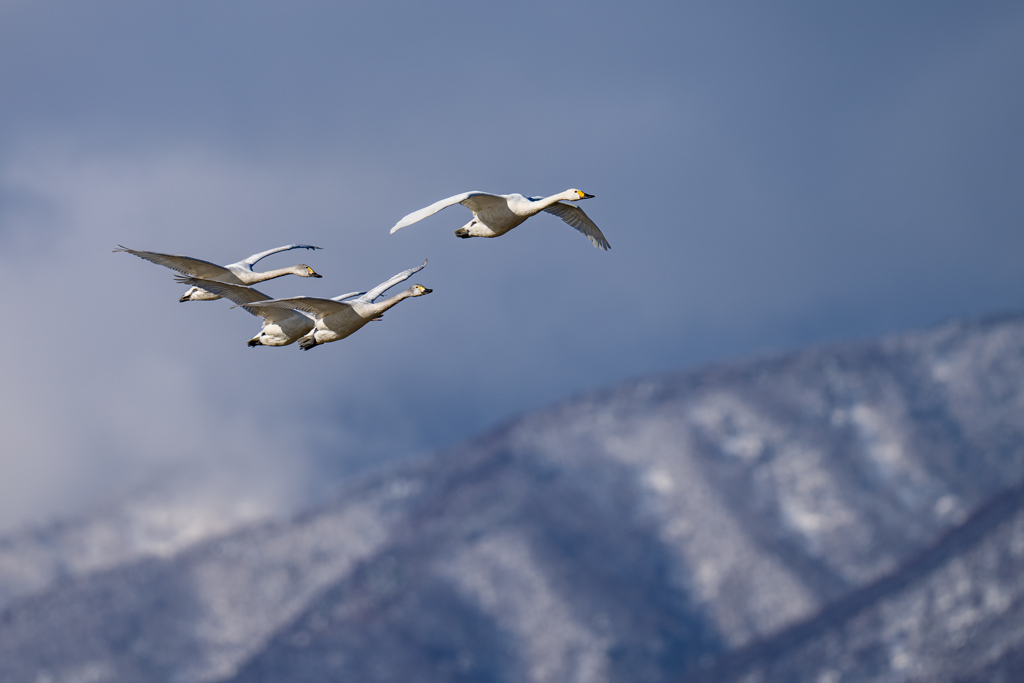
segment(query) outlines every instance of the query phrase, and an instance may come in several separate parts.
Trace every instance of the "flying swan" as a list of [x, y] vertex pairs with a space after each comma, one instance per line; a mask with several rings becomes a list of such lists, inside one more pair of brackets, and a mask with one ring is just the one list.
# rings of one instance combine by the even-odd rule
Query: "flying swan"
[[315, 317], [315, 326], [298, 342], [301, 350], [308, 350], [318, 345], [344, 339], [360, 329], [369, 322], [380, 318], [384, 312], [406, 298], [426, 295], [434, 291], [418, 284], [378, 303], [374, 301], [386, 291], [426, 266], [426, 259], [422, 265], [403, 271], [365, 293], [350, 299], [348, 295], [332, 299], [326, 299], [303, 296], [239, 304], [244, 308], [253, 312], [270, 308], [292, 309], [310, 314]]
[[[262, 346], [286, 346], [293, 343], [311, 331], [315, 323], [315, 317], [305, 311], [271, 307], [261, 307], [257, 305], [244, 309], [257, 317], [262, 317], [264, 322], [260, 333], [248, 340], [247, 345], [251, 347]], [[262, 301], [271, 300], [269, 296], [253, 288], [242, 285], [236, 285], [186, 276], [177, 276], [174, 281], [207, 291], [229, 300], [240, 306], [244, 304], [256, 304]], [[352, 292], [333, 299], [337, 301], [363, 294], [363, 292]]]
[[473, 212], [472, 220], [454, 233], [460, 238], [479, 237], [497, 237], [506, 233], [541, 211], [552, 213], [583, 234], [599, 249], [608, 250], [610, 245], [598, 227], [579, 207], [564, 202], [586, 199], [594, 196], [577, 189], [571, 189], [549, 197], [526, 197], [520, 194], [499, 195], [476, 191], [452, 196], [405, 216], [390, 230], [392, 234], [402, 228], [417, 222], [443, 209], [456, 204], [462, 204]]
[[[304, 264], [263, 272], [253, 272], [253, 266], [267, 256], [284, 251], [301, 248], [315, 250], [321, 247], [301, 244], [291, 244], [255, 254], [236, 263], [222, 266], [207, 261], [185, 256], [133, 250], [120, 246], [113, 252], [126, 252], [152, 262], [172, 269], [185, 276], [241, 285], [250, 285], [290, 274], [306, 277], [322, 277]], [[193, 286], [179, 298], [179, 302], [218, 299], [222, 296], [200, 287]]]

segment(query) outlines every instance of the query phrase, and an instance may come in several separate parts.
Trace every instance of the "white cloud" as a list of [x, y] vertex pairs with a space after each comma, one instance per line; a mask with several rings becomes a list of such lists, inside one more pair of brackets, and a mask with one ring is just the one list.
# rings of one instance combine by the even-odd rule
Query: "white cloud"
[[[259, 328], [259, 319], [229, 309], [227, 302], [176, 303], [180, 290], [168, 270], [110, 250], [120, 242], [140, 248], [189, 254], [227, 262], [282, 243], [313, 240], [312, 230], [299, 227], [337, 200], [325, 187], [338, 182], [337, 171], [274, 169], [193, 151], [126, 157], [80, 155], [69, 149], [31, 149], [2, 168], [2, 190], [17, 199], [0, 218], [0, 291], [5, 292], [4, 331], [0, 338], [5, 390], [0, 395], [0, 429], [5, 442], [0, 459], [0, 529], [49, 515], [64, 514], [167, 471], [188, 468], [232, 472], [241, 483], [225, 495], [250, 495], [255, 489], [278, 509], [303, 487], [312, 450], [326, 439], [344, 443], [342, 426], [312, 426], [302, 412], [324, 393], [308, 375], [299, 376], [298, 348], [247, 350], [243, 342]], [[334, 272], [323, 252], [302, 252], [302, 258], [273, 257], [282, 264], [305, 259], [323, 273]], [[275, 291], [299, 292], [300, 284], [280, 282]]]

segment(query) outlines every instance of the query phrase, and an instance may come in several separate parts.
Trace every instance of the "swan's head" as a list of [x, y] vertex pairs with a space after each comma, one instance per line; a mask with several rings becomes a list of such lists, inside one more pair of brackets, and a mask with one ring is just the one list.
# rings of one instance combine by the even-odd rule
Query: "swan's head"
[[221, 298], [221, 297], [197, 286], [193, 286], [188, 290], [179, 298], [179, 302], [196, 301], [213, 300]]
[[304, 264], [299, 264], [301, 265], [296, 266], [297, 274], [303, 277], [321, 278], [322, 276], [316, 273], [313, 269], [308, 266]]
[[562, 194], [569, 195], [566, 198], [572, 201], [576, 201], [589, 198], [593, 198], [595, 196], [582, 191], [578, 189], [571, 189]]
[[422, 296], [431, 293], [433, 290], [422, 285], [416, 284], [411, 287], [407, 290], [411, 296]]

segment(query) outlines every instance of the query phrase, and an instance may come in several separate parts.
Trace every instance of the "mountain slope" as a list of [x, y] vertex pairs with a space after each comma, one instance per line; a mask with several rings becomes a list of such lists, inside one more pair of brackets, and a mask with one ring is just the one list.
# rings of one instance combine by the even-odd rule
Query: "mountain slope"
[[[0, 614], [0, 680], [180, 681], [668, 681], [699, 672], [822, 612], [855, 592], [893, 575], [1024, 473], [1024, 316], [1009, 316], [976, 323], [959, 323], [870, 343], [823, 348], [636, 381], [522, 418], [489, 435], [431, 460], [368, 478], [341, 493], [335, 502], [291, 521], [266, 525], [198, 544], [170, 558], [132, 562], [78, 578], [17, 601]], [[978, 657], [978, 666], [998, 666], [999, 658]], [[1018, 640], [1006, 637], [1008, 658]]]
[[133, 496], [112, 500], [84, 517], [31, 526], [0, 538], [0, 609], [21, 596], [39, 592], [58, 581], [64, 581], [146, 557], [169, 557], [183, 549], [204, 539], [225, 534], [242, 526], [272, 517], [273, 508], [261, 503], [256, 495], [218, 495], [216, 484], [226, 484], [224, 476], [206, 471], [175, 477], [164, 473], [158, 484], [135, 490]]
[[1024, 646], [1024, 521], [1024, 485], [1018, 485], [993, 497], [965, 522], [895, 572], [832, 603], [814, 617], [775, 635], [727, 654], [713, 665], [686, 678], [687, 683], [739, 681], [750, 683], [765, 681], [877, 680], [911, 682], [959, 683], [1019, 680]]

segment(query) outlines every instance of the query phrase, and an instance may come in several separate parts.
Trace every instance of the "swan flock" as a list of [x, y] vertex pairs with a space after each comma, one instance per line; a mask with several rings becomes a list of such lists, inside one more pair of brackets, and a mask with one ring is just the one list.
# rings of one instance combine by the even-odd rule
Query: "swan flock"
[[[317, 278], [323, 277], [306, 264], [259, 272], [252, 269], [256, 263], [274, 254], [295, 249], [317, 250], [321, 247], [304, 244], [290, 244], [254, 254], [240, 261], [223, 266], [193, 257], [129, 249], [120, 245], [114, 252], [124, 252], [177, 271], [175, 281], [189, 287], [178, 301], [209, 301], [223, 298], [264, 321], [260, 332], [246, 342], [248, 346], [286, 346], [297, 342], [302, 351], [348, 337], [403, 300], [431, 294], [432, 289], [416, 284], [384, 300], [377, 301], [388, 290], [423, 269], [427, 263], [403, 271], [367, 291], [357, 291], [330, 298], [296, 296], [274, 299], [250, 286], [287, 275]], [[391, 229], [391, 233], [424, 219], [450, 206], [461, 204], [473, 212], [472, 220], [454, 232], [459, 237], [499, 237], [541, 212], [553, 214], [586, 236], [597, 249], [608, 250], [611, 246], [596, 224], [573, 202], [594, 197], [580, 190], [572, 189], [549, 197], [529, 197], [519, 194], [500, 195], [481, 192], [467, 192], [444, 199], [405, 216]]]

